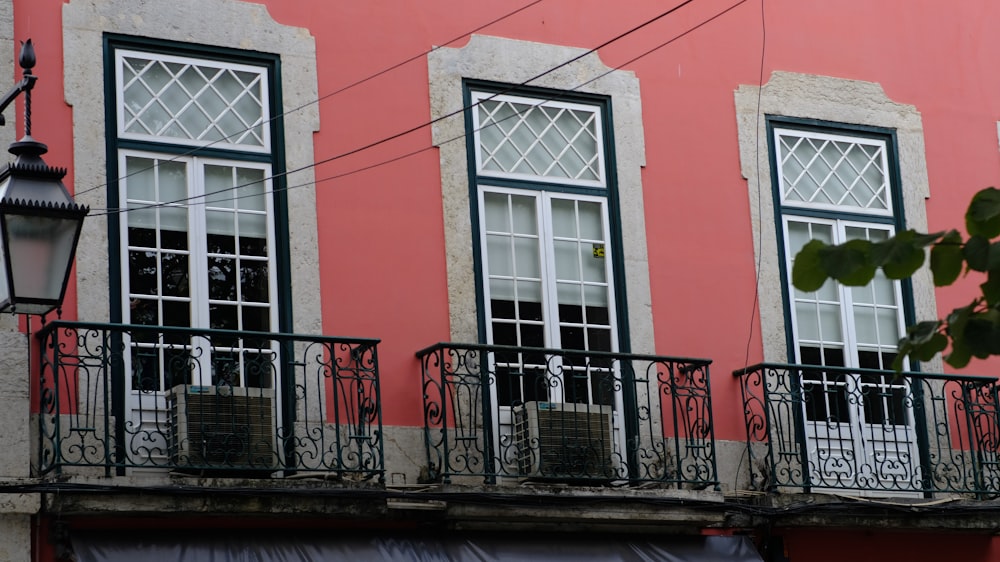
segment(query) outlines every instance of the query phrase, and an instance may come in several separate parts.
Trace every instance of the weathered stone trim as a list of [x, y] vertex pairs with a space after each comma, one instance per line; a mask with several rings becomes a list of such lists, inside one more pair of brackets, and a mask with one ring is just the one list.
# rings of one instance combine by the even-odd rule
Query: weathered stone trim
[[[314, 101], [318, 98], [315, 41], [306, 29], [282, 25], [273, 20], [264, 6], [233, 0], [176, 0], [169, 2], [136, 2], [132, 0], [72, 0], [63, 7], [65, 98], [73, 108], [74, 170], [78, 201], [98, 211], [107, 208], [106, 188], [90, 189], [108, 183], [105, 147], [105, 106], [97, 101], [104, 98], [103, 33], [112, 33], [279, 54], [281, 61], [283, 111], [295, 110], [284, 116], [285, 138], [295, 140], [285, 146], [286, 169], [299, 171], [290, 180], [299, 187], [288, 191], [292, 300], [295, 304], [293, 331], [297, 333], [321, 333], [316, 200], [313, 170], [308, 166], [314, 161], [313, 134], [319, 127], [319, 111]], [[82, 297], [78, 305], [78, 317], [89, 321], [108, 321], [111, 308], [108, 273], [108, 223], [104, 216], [91, 216], [85, 223], [77, 255], [77, 288]], [[212, 14], [212, 18], [192, 17], [197, 14]]]
[[[747, 180], [754, 248], [757, 253], [760, 322], [762, 333], [764, 361], [786, 362], [785, 319], [781, 292], [782, 280], [779, 266], [766, 121], [767, 115], [823, 120], [841, 123], [889, 128], [896, 131], [904, 215], [907, 227], [927, 231], [925, 200], [929, 195], [929, 189], [921, 115], [914, 106], [895, 102], [889, 98], [878, 83], [787, 72], [774, 72], [764, 88], [753, 85], [741, 85], [735, 92], [735, 100], [742, 176]], [[917, 319], [937, 318], [937, 310], [932, 279], [926, 267], [913, 276], [913, 297]], [[941, 372], [940, 358], [926, 364], [930, 371]]]
[[[610, 69], [593, 53], [529, 84], [535, 86], [607, 95], [611, 97], [618, 186], [621, 215], [618, 220], [622, 230], [624, 265], [632, 352], [653, 354], [654, 346], [641, 172], [645, 162], [645, 153], [639, 83], [633, 72]], [[451, 337], [454, 342], [474, 342], [478, 340], [477, 309], [472, 245], [476, 242], [471, 224], [466, 145], [462, 140], [466, 130], [463, 116], [459, 114], [434, 124], [432, 135], [440, 155]], [[464, 48], [438, 48], [428, 55], [431, 119], [462, 110], [462, 79], [479, 79], [516, 85], [584, 53], [583, 49], [475, 35]]]

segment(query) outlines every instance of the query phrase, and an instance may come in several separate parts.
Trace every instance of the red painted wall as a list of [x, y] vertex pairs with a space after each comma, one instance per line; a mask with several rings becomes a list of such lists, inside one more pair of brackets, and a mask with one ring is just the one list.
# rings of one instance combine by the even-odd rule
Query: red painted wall
[[[714, 358], [712, 385], [718, 438], [739, 440], [743, 434], [739, 393], [730, 371], [761, 359], [760, 326], [754, 315], [754, 265], [747, 183], [740, 175], [733, 92], [740, 84], [756, 84], [760, 77], [763, 38], [761, 0], [699, 0], [600, 51], [603, 61], [635, 72], [641, 83], [647, 159], [643, 180], [657, 353]], [[894, 101], [915, 105], [923, 117], [931, 197], [926, 204], [932, 230], [958, 226], [970, 196], [980, 188], [1000, 182], [996, 121], [1000, 118], [1000, 73], [996, 72], [1000, 41], [989, 25], [1000, 20], [1000, 4], [989, 0], [960, 2], [945, 9], [930, 0], [812, 2], [767, 0], [763, 10], [767, 28], [762, 75], [781, 70], [879, 82]], [[379, 146], [317, 167], [324, 333], [380, 338], [385, 424], [420, 425], [422, 421], [419, 375], [414, 351], [449, 336], [438, 154], [430, 145], [430, 130], [423, 129]], [[485, 3], [436, 0], [413, 2], [294, 2], [268, 0], [268, 10], [281, 23], [308, 28], [317, 40], [319, 67], [321, 130], [314, 136], [316, 161], [332, 158], [429, 120], [426, 58], [418, 55], [530, 2], [510, 0]], [[648, 0], [623, 4], [597, 0], [545, 0], [479, 33], [581, 47], [593, 47], [680, 3]], [[73, 184], [71, 110], [62, 100], [61, 0], [17, 1], [15, 38], [33, 37], [37, 46], [40, 78], [35, 96], [35, 133], [50, 146], [49, 163], [70, 166], [67, 183]], [[937, 304], [942, 315], [963, 302], [974, 279], [964, 286], [940, 291]], [[323, 180], [420, 149], [413, 157], [352, 175]], [[731, 11], [638, 60], [631, 60], [735, 5]], [[347, 86], [416, 55], [416, 60], [340, 93]], [[969, 372], [992, 373], [1000, 361], [974, 363]], [[75, 296], [65, 306], [71, 317]]]
[[[754, 267], [746, 183], [740, 175], [732, 91], [740, 85], [759, 82], [762, 39], [761, 2], [747, 2], [687, 35], [634, 62], [628, 62], [734, 5], [715, 0], [693, 3], [600, 51], [603, 61], [636, 72], [642, 89], [647, 163], [643, 178], [657, 352], [714, 358], [713, 389], [718, 438], [739, 439], [743, 430], [737, 388], [729, 372], [761, 357], [759, 326], [753, 315]], [[932, 230], [960, 224], [966, 202], [976, 190], [998, 181], [996, 125], [1000, 104], [997, 73], [987, 72], [1000, 43], [971, 27], [998, 15], [999, 8], [990, 2], [973, 2], [942, 15], [928, 0], [915, 4], [853, 2], [824, 4], [769, 0], [765, 6], [767, 40], [763, 74], [784, 70], [880, 82], [893, 100], [914, 105], [923, 113], [932, 196], [927, 206]], [[433, 148], [407, 160], [324, 184], [318, 195], [319, 207], [332, 219], [321, 224], [325, 330], [383, 337], [382, 359], [386, 424], [420, 424], [417, 375], [410, 353], [422, 346], [448, 337], [438, 156]], [[312, 28], [320, 55], [320, 93], [332, 92], [461, 34], [525, 3], [508, 2], [483, 5], [440, 1], [413, 3], [378, 3], [352, 7], [273, 2], [269, 10], [281, 22]], [[317, 159], [341, 153], [429, 120], [426, 65], [422, 58], [321, 104], [322, 131], [316, 137]], [[590, 48], [668, 9], [660, 2], [639, 2], [622, 11], [601, 0], [567, 2], [546, 0], [481, 33]], [[397, 141], [321, 168], [318, 177], [348, 171], [429, 146], [429, 131], [424, 129]], [[964, 292], [951, 290], [939, 295], [942, 314], [960, 303]], [[351, 253], [351, 276], [342, 267], [346, 248], [360, 250]], [[992, 372], [991, 364], [972, 366], [974, 372]]]

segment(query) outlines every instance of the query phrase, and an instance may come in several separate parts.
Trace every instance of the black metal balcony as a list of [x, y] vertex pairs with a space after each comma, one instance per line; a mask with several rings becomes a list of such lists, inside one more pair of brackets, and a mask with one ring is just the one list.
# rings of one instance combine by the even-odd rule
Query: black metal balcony
[[431, 478], [449, 482], [460, 476], [482, 477], [488, 485], [505, 478], [592, 484], [658, 483], [666, 487], [697, 489], [718, 486], [708, 360], [614, 353], [467, 344], [440, 343], [417, 352], [422, 368], [426, 447]]
[[384, 480], [381, 410], [376, 340], [315, 336], [55, 321], [38, 333], [41, 355], [38, 418], [39, 451], [37, 469], [40, 474], [65, 472], [70, 467], [97, 467], [109, 476], [125, 474], [128, 469], [164, 469], [222, 475], [267, 476], [313, 471], [358, 479]]
[[784, 488], [805, 491], [852, 491], [865, 493], [921, 496], [934, 493], [975, 494], [978, 498], [1000, 494], [1000, 475], [997, 378], [935, 374], [781, 364], [761, 364], [733, 373], [740, 378], [746, 426], [751, 485], [758, 489], [772, 491]]

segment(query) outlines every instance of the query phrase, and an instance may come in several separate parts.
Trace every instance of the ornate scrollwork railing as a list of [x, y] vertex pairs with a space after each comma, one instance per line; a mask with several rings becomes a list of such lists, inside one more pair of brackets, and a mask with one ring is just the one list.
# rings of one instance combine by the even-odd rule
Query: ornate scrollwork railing
[[615, 353], [468, 344], [440, 343], [417, 352], [421, 365], [429, 477], [449, 482], [460, 476], [482, 477], [487, 484], [497, 483], [499, 477], [585, 483], [657, 483], [670, 487], [696, 489], [718, 486], [708, 360]]
[[751, 486], [763, 490], [795, 488], [811, 491], [836, 490], [899, 494], [959, 493], [993, 497], [1000, 492], [1000, 435], [997, 378], [936, 374], [766, 363], [733, 372], [740, 380], [746, 427]]
[[41, 359], [37, 415], [39, 447], [37, 470], [40, 474], [65, 471], [69, 467], [101, 467], [106, 475], [123, 474], [131, 467], [261, 476], [300, 471], [331, 472], [343, 477], [384, 479], [384, 468], [377, 340], [283, 334], [55, 321], [46, 325], [38, 335]]

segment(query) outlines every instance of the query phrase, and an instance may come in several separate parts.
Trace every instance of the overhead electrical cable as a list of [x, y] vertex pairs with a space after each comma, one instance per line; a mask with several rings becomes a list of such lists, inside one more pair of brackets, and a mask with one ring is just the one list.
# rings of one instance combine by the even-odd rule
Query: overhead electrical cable
[[[410, 134], [457, 115], [461, 115], [483, 102], [517, 89], [569, 65], [654, 23], [693, 2], [695, 0], [685, 0], [679, 4], [639, 24], [568, 60], [531, 77], [520, 83], [507, 88], [475, 103], [458, 109], [438, 117], [354, 149], [311, 163], [311, 164], [270, 176], [266, 180], [286, 176], [353, 155]], [[154, 205], [136, 207], [136, 209], [142, 209], [160, 206], [172, 205], [206, 197], [203, 194]], [[97, 216], [130, 211], [128, 209], [107, 209], [105, 213], [92, 215]], [[107, 183], [93, 188], [88, 191], [109, 185]], [[240, 185], [229, 189], [235, 190], [246, 186]]]
[[755, 132], [754, 165], [756, 177], [756, 198], [758, 229], [756, 256], [756, 263], [753, 304], [750, 317], [744, 364], [744, 369], [749, 368], [749, 357], [759, 299], [761, 258], [763, 236], [761, 231], [762, 199], [761, 174], [759, 162], [760, 150], [760, 122], [761, 100], [764, 78], [766, 43], [766, 28], [764, 0], [760, 0], [761, 32], [761, 49], [759, 67], [759, 74], [755, 116]]
[[[760, 282], [760, 273], [762, 262], [762, 210], [763, 206], [762, 199], [761, 176], [759, 161], [760, 151], [760, 119], [762, 92], [764, 81], [764, 77], [766, 46], [766, 24], [764, 0], [760, 0], [760, 13], [761, 39], [757, 96], [755, 114], [755, 129], [754, 164], [756, 179], [757, 239], [755, 263], [753, 301], [748, 326], [748, 330], [743, 369], [745, 373], [749, 367], [749, 359], [754, 330], [754, 325], [757, 318], [759, 304]], [[747, 450], [744, 450], [738, 463], [736, 472], [738, 480], [739, 470], [747, 454]], [[736, 489], [736, 483], [734, 479], [734, 489]]]
[[[139, 206], [123, 209], [105, 209], [103, 213], [97, 213], [92, 216], [101, 216], [159, 207], [188, 203], [192, 205], [204, 204], [204, 197], [238, 189], [312, 168], [316, 166], [349, 156], [396, 139], [449, 118], [461, 115], [477, 106], [481, 103], [515, 90], [585, 57], [639, 30], [693, 2], [695, 0], [686, 0], [680, 4], [560, 64], [534, 76], [518, 84], [510, 86], [479, 101], [379, 140], [296, 169], [273, 175], [256, 182], [239, 185], [212, 193], [183, 198], [173, 201]], [[643, 58], [708, 24], [748, 1], [741, 0], [666, 41], [614, 67], [567, 90], [573, 91], [583, 87], [625, 66]], [[392, 158], [338, 174], [300, 184], [269, 190], [264, 193], [271, 193], [319, 184], [319, 183], [345, 177], [405, 159], [430, 150], [440, 145], [465, 139], [469, 133], [463, 134], [440, 142], [435, 146], [428, 146]], [[261, 196], [260, 192], [243, 196], [238, 196], [231, 199]], [[495, 126], [494, 122], [486, 126]], [[516, 114], [507, 118], [515, 118]]]
[[[533, 0], [531, 2], [444, 42], [429, 49], [360, 79], [354, 81], [333, 91], [262, 121], [260, 124], [269, 124], [279, 119], [349, 90], [424, 57], [433, 52], [513, 16], [543, 1], [544, 0]], [[173, 161], [179, 158], [192, 155], [204, 149], [215, 145], [235, 136], [245, 133], [258, 124], [254, 124], [247, 128], [239, 130], [205, 145], [196, 147], [164, 161]], [[75, 195], [81, 195], [107, 186], [108, 182], [75, 192]], [[149, 167], [118, 178], [119, 181], [133, 175], [145, 172], [153, 167]]]

